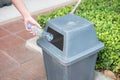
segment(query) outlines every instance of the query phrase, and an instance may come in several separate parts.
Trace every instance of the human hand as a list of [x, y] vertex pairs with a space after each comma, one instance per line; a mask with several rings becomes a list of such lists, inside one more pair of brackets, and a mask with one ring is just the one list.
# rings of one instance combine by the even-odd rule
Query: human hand
[[40, 28], [43, 28], [38, 24], [40, 23], [36, 23], [38, 22], [33, 18], [30, 16], [26, 17], [24, 19], [24, 24], [26, 28], [26, 30], [33, 34], [34, 35], [37, 33], [33, 32], [32, 31], [29, 27], [28, 29], [27, 26], [29, 24], [31, 24], [31, 26], [36, 26]]
[[24, 22], [25, 27], [27, 31], [29, 31], [34, 34], [34, 32], [30, 31], [32, 30], [27, 28], [27, 24], [31, 24], [31, 26], [36, 26], [41, 28], [40, 25], [35, 21], [37, 20], [34, 20], [31, 16], [30, 12], [29, 11], [26, 7], [23, 1], [24, 0], [11, 0], [11, 1], [21, 14], [23, 16]]

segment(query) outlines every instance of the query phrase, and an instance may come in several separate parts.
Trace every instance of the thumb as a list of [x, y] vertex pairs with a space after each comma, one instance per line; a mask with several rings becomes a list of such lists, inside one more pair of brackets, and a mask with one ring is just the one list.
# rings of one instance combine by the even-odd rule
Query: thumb
[[42, 28], [39, 23], [36, 22], [36, 25], [40, 28]]

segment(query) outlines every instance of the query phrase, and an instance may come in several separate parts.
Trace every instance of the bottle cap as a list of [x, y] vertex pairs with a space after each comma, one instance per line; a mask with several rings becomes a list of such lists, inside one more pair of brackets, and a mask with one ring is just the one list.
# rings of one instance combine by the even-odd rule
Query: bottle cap
[[27, 24], [27, 29], [31, 29], [31, 24]]

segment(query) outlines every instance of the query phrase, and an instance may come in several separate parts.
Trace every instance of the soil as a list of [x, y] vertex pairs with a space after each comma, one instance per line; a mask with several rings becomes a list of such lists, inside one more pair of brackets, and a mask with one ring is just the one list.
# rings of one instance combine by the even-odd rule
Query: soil
[[115, 80], [120, 80], [120, 71], [117, 73], [115, 73], [109, 70], [96, 70], [103, 73], [104, 75], [109, 77]]

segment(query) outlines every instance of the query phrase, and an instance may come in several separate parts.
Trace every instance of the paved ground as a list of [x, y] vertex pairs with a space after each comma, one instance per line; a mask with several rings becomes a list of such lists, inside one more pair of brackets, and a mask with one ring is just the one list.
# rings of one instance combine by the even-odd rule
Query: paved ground
[[[46, 76], [45, 72], [43, 59], [41, 53], [36, 51], [31, 50], [25, 47], [27, 40], [34, 37], [35, 36], [33, 36], [25, 30], [22, 19], [17, 17], [21, 16], [16, 12], [15, 8], [13, 9], [13, 6], [9, 6], [11, 7], [5, 7], [0, 9], [0, 44], [0, 80], [46, 80]], [[60, 7], [66, 4], [72, 3], [67, 0], [55, 0], [36, 0], [36, 5], [37, 5], [35, 9], [32, 8], [33, 11], [31, 11], [34, 15], [33, 16], [35, 19], [39, 13], [44, 13], [51, 10], [51, 9], [55, 9], [56, 7]], [[41, 5], [44, 7], [42, 8], [37, 8], [38, 4], [39, 1], [39, 5]], [[48, 5], [50, 2], [51, 6], [50, 5], [46, 8], [44, 5], [44, 4]], [[29, 4], [28, 6], [34, 5], [28, 2]], [[9, 12], [9, 9], [13, 10], [12, 11], [13, 12]], [[30, 2], [35, 1], [33, 0], [29, 0]], [[72, 1], [74, 2], [76, 0], [70, 0]], [[30, 11], [31, 9], [30, 8], [32, 7], [29, 7]], [[15, 14], [15, 15], [12, 14], [16, 13]], [[43, 9], [44, 8], [46, 9]], [[34, 13], [35, 12], [37, 13]]]
[[32, 35], [27, 32], [26, 31], [24, 27], [23, 26], [22, 20], [16, 20], [18, 21], [14, 21], [10, 23], [3, 25], [0, 26], [0, 80], [42, 80], [40, 79], [45, 80], [44, 78], [46, 78], [45, 75], [44, 67], [43, 64], [42, 55], [40, 53], [36, 52], [34, 52], [30, 50], [25, 47], [26, 41], [28, 39], [34, 36], [32, 36]]

